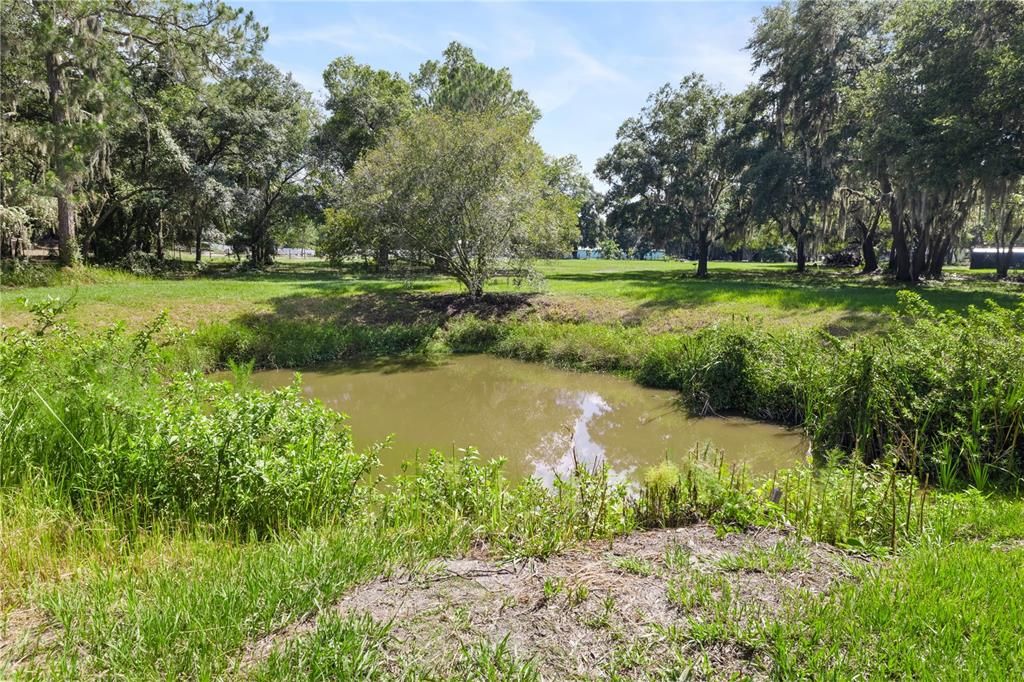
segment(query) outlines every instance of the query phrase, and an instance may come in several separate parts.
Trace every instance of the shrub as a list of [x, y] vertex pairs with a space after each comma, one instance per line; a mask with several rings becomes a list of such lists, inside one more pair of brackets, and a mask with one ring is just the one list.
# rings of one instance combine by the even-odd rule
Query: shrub
[[56, 263], [27, 260], [2, 259], [0, 263], [0, 286], [21, 288], [65, 286], [72, 286], [80, 284], [111, 283], [130, 281], [136, 278], [131, 274], [120, 269], [101, 267], [59, 267]]
[[380, 522], [392, 528], [414, 528], [442, 534], [448, 543], [452, 537], [474, 538], [509, 556], [547, 556], [582, 540], [612, 537], [633, 529], [632, 507], [627, 504], [627, 487], [610, 482], [606, 466], [590, 470], [580, 465], [564, 477], [555, 479], [553, 492], [535, 478], [512, 483], [505, 477], [501, 460], [482, 461], [475, 450], [471, 449], [452, 458], [435, 451], [422, 458], [403, 464], [403, 472], [392, 479], [377, 499]]
[[506, 335], [508, 328], [506, 324], [491, 320], [485, 320], [472, 315], [462, 315], [449, 320], [445, 328], [439, 334], [450, 350], [459, 353], [473, 353], [484, 352], [490, 349]]
[[118, 420], [103, 443], [94, 444], [85, 451], [87, 463], [69, 483], [72, 496], [84, 497], [95, 490], [118, 506], [127, 499], [147, 518], [169, 513], [177, 517], [227, 523], [244, 531], [262, 531], [345, 515], [357, 498], [357, 483], [377, 462], [375, 450], [359, 453], [353, 451], [349, 430], [340, 414], [302, 398], [298, 385], [268, 393], [258, 390], [236, 391], [233, 386], [185, 375], [171, 383], [157, 400], [148, 400], [133, 407], [130, 418]]
[[229, 361], [253, 361], [257, 367], [303, 367], [316, 364], [423, 351], [436, 328], [430, 324], [374, 326], [352, 324], [342, 325], [327, 325], [311, 322], [253, 317], [230, 323], [215, 323], [202, 326], [191, 341], [198, 346], [211, 348], [217, 365], [224, 366]]
[[562, 367], [583, 370], [616, 371], [633, 369], [643, 335], [642, 330], [588, 323], [562, 323], [534, 321], [526, 323], [512, 323], [501, 339], [490, 348], [491, 353], [523, 360], [547, 362]]
[[221, 523], [244, 532], [264, 532], [287, 525], [302, 524], [342, 514], [358, 499], [356, 484], [376, 462], [375, 452], [355, 453], [344, 418], [318, 404], [302, 399], [297, 386], [271, 393], [240, 391], [226, 383], [212, 382], [199, 374], [176, 372], [179, 349], [155, 343], [160, 321], [132, 335], [115, 326], [101, 335], [81, 336], [69, 328], [55, 327], [42, 337], [4, 330], [0, 339], [0, 448], [0, 485], [8, 486], [40, 478], [84, 513], [107, 511], [130, 527], [159, 518]]

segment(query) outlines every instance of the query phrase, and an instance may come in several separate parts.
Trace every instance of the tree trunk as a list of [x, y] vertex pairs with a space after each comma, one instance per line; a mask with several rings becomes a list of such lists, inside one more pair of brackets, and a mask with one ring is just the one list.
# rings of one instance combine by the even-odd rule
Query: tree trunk
[[[74, 191], [74, 185], [69, 175], [69, 169], [63, 167], [64, 163], [61, 157], [66, 151], [67, 143], [58, 137], [50, 152], [52, 169], [61, 182], [57, 197], [58, 220], [57, 227], [60, 263], [67, 266], [74, 265], [81, 259], [76, 237], [76, 211], [71, 198]], [[61, 71], [62, 67], [60, 57], [52, 52], [48, 52], [45, 57], [47, 76], [50, 117], [55, 135], [60, 135], [59, 131], [67, 124], [68, 113], [62, 98], [64, 87]]]
[[886, 172], [884, 170], [879, 173], [879, 181], [883, 196], [887, 198], [886, 206], [889, 216], [893, 239], [889, 270], [894, 273], [896, 281], [911, 282], [915, 279], [911, 266], [911, 255], [906, 230], [906, 225], [902, 215], [902, 208], [894, 193], [891, 183]]
[[164, 229], [162, 216], [163, 214], [162, 209], [158, 213], [157, 224], [157, 228], [155, 236], [155, 249], [157, 258], [162, 261], [164, 258]]
[[936, 238], [932, 243], [927, 262], [927, 277], [934, 279], [942, 279], [943, 275], [943, 269], [950, 250], [952, 239], [951, 234], [940, 238]]
[[708, 277], [708, 270], [709, 242], [707, 230], [700, 230], [698, 240], [698, 265], [696, 273], [696, 277], [703, 278]]
[[914, 281], [914, 277], [911, 265], [911, 256], [904, 225], [893, 228], [893, 250], [895, 273], [895, 280], [903, 282], [910, 282]]
[[57, 197], [57, 232], [59, 248], [59, 260], [62, 265], [72, 266], [78, 263], [80, 258], [76, 236], [76, 212], [72, 203], [67, 196], [62, 195]]
[[1013, 254], [1016, 243], [1024, 232], [1024, 223], [1015, 230], [1011, 228], [1016, 211], [1008, 208], [997, 230], [996, 279], [1007, 279], [1010, 266], [1013, 260]]
[[997, 250], [996, 259], [996, 279], [1006, 279], [1008, 276], [1009, 267], [1012, 256], [1012, 252], [1004, 252]]
[[[929, 237], [927, 226], [920, 220], [916, 217], [912, 217], [910, 240], [911, 277], [912, 281], [919, 281], [923, 275], [926, 275], [928, 271], [928, 251], [927, 246]], [[917, 225], [913, 225], [916, 221]]]
[[870, 273], [875, 272], [878, 268], [878, 261], [875, 249], [875, 236], [872, 232], [866, 231], [861, 242], [863, 261], [863, 273]]
[[386, 272], [389, 267], [389, 248], [385, 245], [378, 245], [376, 253], [376, 268], [378, 272]]
[[796, 236], [797, 260], [797, 273], [803, 273], [806, 269], [806, 235], [802, 232]]

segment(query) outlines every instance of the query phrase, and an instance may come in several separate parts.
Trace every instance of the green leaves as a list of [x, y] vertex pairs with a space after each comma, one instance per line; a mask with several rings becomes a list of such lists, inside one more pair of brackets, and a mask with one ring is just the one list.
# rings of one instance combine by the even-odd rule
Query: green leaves
[[525, 259], [542, 249], [567, 249], [576, 236], [572, 231], [576, 223], [575, 205], [566, 199], [553, 180], [540, 149], [530, 135], [532, 120], [525, 116], [503, 117], [494, 114], [438, 113], [420, 111], [392, 130], [383, 143], [359, 160], [347, 178], [346, 198], [352, 218], [367, 232], [363, 239], [397, 252], [404, 259], [431, 267], [458, 279], [472, 295], [480, 295], [488, 279], [503, 270], [521, 271]]
[[349, 171], [361, 155], [378, 144], [390, 128], [406, 119], [413, 110], [413, 97], [411, 85], [398, 74], [356, 63], [352, 57], [343, 57], [331, 62], [323, 73], [324, 83], [329, 95], [325, 106], [331, 114], [318, 136], [317, 144], [320, 157], [343, 172]]
[[132, 336], [117, 327], [102, 335], [82, 337], [71, 329], [52, 331], [42, 336], [16, 335], [0, 339], [0, 412], [14, 421], [0, 433], [0, 451], [19, 454], [0, 460], [0, 482], [11, 485], [43, 471], [56, 490], [81, 511], [100, 510], [131, 532], [160, 521], [219, 525], [232, 532], [261, 534], [341, 517], [361, 498], [359, 482], [377, 462], [376, 449], [356, 453], [344, 417], [301, 396], [298, 384], [268, 394], [239, 384], [215, 383], [196, 373], [171, 374], [164, 348], [150, 341], [156, 324]]
[[719, 88], [711, 85], [699, 74], [683, 77], [677, 88], [667, 84], [652, 95], [638, 117], [629, 119], [619, 128], [616, 145], [597, 165], [597, 175], [611, 186], [606, 196], [611, 209], [609, 217], [623, 235], [632, 235], [631, 241], [648, 248], [682, 237], [697, 251], [701, 266], [698, 275], [706, 274], [707, 249], [711, 241], [719, 237], [725, 227], [723, 219], [728, 191], [733, 179], [726, 162], [724, 138], [726, 112], [730, 100]]
[[540, 112], [524, 90], [514, 88], [510, 71], [506, 68], [495, 69], [480, 62], [476, 59], [471, 49], [457, 42], [453, 42], [445, 49], [442, 62], [432, 60], [424, 63], [411, 79], [418, 101], [431, 110], [515, 118], [521, 116], [536, 122], [540, 117]]

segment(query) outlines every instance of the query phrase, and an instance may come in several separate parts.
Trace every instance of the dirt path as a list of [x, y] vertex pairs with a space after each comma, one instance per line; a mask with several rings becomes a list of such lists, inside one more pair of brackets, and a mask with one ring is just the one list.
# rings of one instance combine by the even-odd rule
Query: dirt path
[[[380, 579], [357, 588], [332, 607], [337, 614], [357, 616], [367, 614], [379, 622], [393, 622], [388, 648], [389, 668], [397, 677], [413, 668], [441, 677], [457, 672], [451, 668], [464, 648], [483, 641], [495, 645], [503, 640], [518, 659], [532, 661], [544, 679], [603, 678], [613, 674], [627, 679], [645, 679], [652, 672], [685, 660], [708, 662], [716, 673], [764, 677], [767, 665], [750, 641], [755, 624], [773, 619], [800, 590], [819, 594], [848, 574], [848, 558], [831, 547], [796, 540], [772, 529], [720, 537], [706, 524], [686, 528], [638, 533], [611, 543], [596, 544], [543, 561], [531, 560], [503, 563], [477, 558], [437, 561], [420, 574]], [[244, 652], [238, 669], [248, 671], [284, 645], [313, 632], [317, 626], [316, 614], [255, 642]]]

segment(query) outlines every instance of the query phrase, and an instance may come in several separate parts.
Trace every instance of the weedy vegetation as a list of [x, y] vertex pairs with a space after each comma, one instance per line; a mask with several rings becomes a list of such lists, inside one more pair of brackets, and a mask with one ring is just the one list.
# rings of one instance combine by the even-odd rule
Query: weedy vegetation
[[[594, 541], [607, 542], [639, 530], [708, 522], [723, 536], [760, 527], [784, 528], [795, 540], [725, 555], [710, 564], [679, 544], [659, 558], [619, 557], [612, 565], [618, 574], [666, 581], [664, 599], [678, 610], [676, 629], [639, 649], [622, 646], [608, 661], [608, 670], [716, 670], [722, 648], [747, 652], [748, 664], [783, 678], [867, 671], [889, 676], [942, 668], [940, 649], [971, 663], [978, 675], [1015, 670], [1022, 660], [1012, 633], [1024, 610], [1014, 599], [998, 601], [970, 575], [1010, 588], [1024, 527], [1015, 489], [1021, 467], [1021, 311], [989, 307], [958, 314], [937, 312], [909, 293], [880, 335], [839, 339], [820, 332], [772, 332], [740, 324], [648, 338], [627, 328], [584, 323], [456, 317], [441, 325], [320, 329], [297, 322], [263, 326], [238, 322], [182, 333], [160, 318], [140, 327], [85, 331], [66, 321], [70, 303], [53, 297], [32, 304], [33, 324], [4, 330], [0, 346], [0, 531], [4, 674], [41, 678], [98, 676], [112, 671], [134, 679], [232, 677], [374, 678], [428, 674], [396, 668], [389, 625], [348, 614], [318, 616], [315, 629], [248, 663], [244, 652], [256, 642], [326, 609], [355, 586], [382, 575], [416, 573], [433, 558], [484, 549], [493, 557], [542, 559]], [[706, 448], [652, 467], [635, 487], [613, 482], [604, 468], [579, 466], [551, 486], [507, 479], [500, 464], [474, 452], [417, 455], [394, 477], [381, 481], [375, 473], [379, 446], [356, 450], [345, 418], [302, 396], [299, 384], [267, 393], [253, 388], [248, 375], [256, 367], [332, 358], [471, 350], [628, 374], [647, 384], [674, 387], [695, 412], [732, 411], [804, 424], [814, 440], [817, 461], [758, 479]], [[824, 595], [797, 595], [790, 610], [771, 616], [740, 598], [729, 576], [786, 574], [806, 568], [805, 541], [824, 542], [875, 560], [851, 569], [857, 579]], [[537, 667], [508, 641], [468, 642], [449, 674], [474, 679], [536, 679]], [[541, 591], [550, 609], [584, 609], [588, 629], [615, 634], [620, 600], [585, 581], [550, 578]], [[197, 369], [230, 368], [228, 381], [214, 381]], [[872, 645], [885, 656], [864, 658]], [[912, 604], [891, 595], [915, 594]]]

